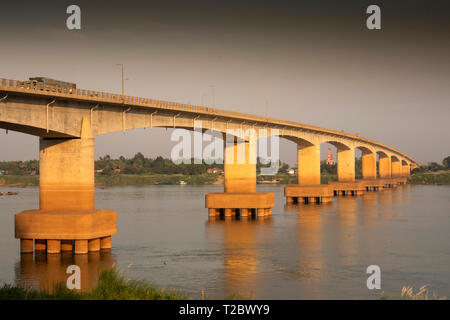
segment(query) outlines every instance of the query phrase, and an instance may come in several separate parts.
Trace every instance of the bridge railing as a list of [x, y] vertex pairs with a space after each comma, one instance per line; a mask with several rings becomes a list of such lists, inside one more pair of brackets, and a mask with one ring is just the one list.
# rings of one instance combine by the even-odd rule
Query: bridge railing
[[145, 98], [105, 92], [82, 89], [74, 89], [70, 87], [64, 87], [53, 85], [40, 84], [35, 81], [25, 81], [13, 80], [0, 78], [0, 88], [23, 92], [41, 94], [50, 94], [54, 96], [69, 97], [82, 100], [90, 100], [100, 102], [133, 105], [188, 112], [205, 114], [211, 116], [237, 118], [241, 121], [245, 119], [242, 123], [248, 121], [247, 125], [252, 122], [269, 123], [281, 129], [293, 130], [300, 129], [315, 132], [342, 136], [351, 139], [355, 139], [387, 149], [408, 159], [412, 162], [416, 162], [415, 160], [395, 149], [373, 140], [342, 132], [310, 125], [301, 124], [294, 122], [230, 111], [207, 107], [155, 99]]
[[[56, 85], [42, 84], [35, 81], [23, 81], [6, 79], [2, 78], [0, 81], [0, 87], [4, 87], [7, 89], [12, 89], [27, 92], [54, 94], [60, 96], [65, 96], [82, 99], [86, 98], [98, 100], [105, 102], [122, 103], [156, 107], [158, 108], [190, 112], [195, 113], [204, 113], [213, 115], [241, 117], [246, 114], [237, 112], [221, 110], [209, 107], [187, 104], [156, 99], [138, 97], [83, 89], [74, 89], [71, 87], [64, 87]], [[252, 120], [257, 121], [267, 121], [267, 118], [255, 116], [251, 116]]]
[[17, 89], [27, 91], [54, 93], [76, 97], [85, 98], [83, 97], [94, 98], [114, 102], [121, 102], [130, 104], [153, 105], [162, 108], [173, 109], [196, 112], [213, 112], [215, 109], [207, 107], [155, 99], [145, 98], [125, 95], [121, 95], [112, 93], [82, 89], [74, 89], [70, 87], [63, 87], [56, 85], [51, 85], [38, 83], [35, 81], [23, 81], [6, 79], [2, 78], [0, 82], [1, 87]]

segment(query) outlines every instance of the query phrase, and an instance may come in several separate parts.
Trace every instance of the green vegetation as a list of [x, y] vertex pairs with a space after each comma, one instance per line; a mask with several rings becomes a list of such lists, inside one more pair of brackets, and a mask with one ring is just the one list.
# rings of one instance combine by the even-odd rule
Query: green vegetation
[[[298, 178], [296, 174], [295, 175], [283, 174], [277, 173], [279, 174], [273, 175], [265, 175], [263, 176], [261, 175], [257, 177], [257, 182], [261, 184], [268, 184], [272, 183], [285, 184], [297, 184], [298, 182]], [[337, 179], [337, 174], [330, 174], [322, 172], [321, 175], [321, 183], [323, 184], [327, 184], [329, 180], [330, 181], [336, 181]]]
[[219, 175], [217, 174], [212, 174], [184, 175], [170, 175], [156, 174], [142, 175], [120, 174], [113, 175], [106, 175], [96, 176], [95, 179], [97, 185], [111, 186], [120, 185], [146, 185], [169, 184], [180, 184], [181, 181], [183, 181], [187, 184], [193, 185], [212, 184], [218, 179]]
[[39, 160], [31, 160], [27, 161], [0, 161], [0, 179], [2, 174], [15, 175], [34, 175], [39, 173]]
[[39, 176], [33, 175], [0, 175], [0, 186], [15, 186], [20, 187], [31, 186], [35, 186], [39, 185]]
[[155, 286], [148, 284], [143, 281], [128, 280], [115, 269], [109, 269], [101, 272], [97, 285], [94, 289], [88, 292], [77, 292], [67, 289], [64, 283], [60, 283], [55, 286], [52, 293], [40, 291], [26, 287], [17, 287], [9, 285], [5, 285], [0, 288], [0, 300], [36, 300], [40, 299], [49, 300], [178, 300], [187, 299], [187, 295], [180, 293], [182, 292], [171, 290], [163, 290]]
[[408, 178], [408, 182], [411, 184], [437, 185], [450, 185], [450, 170], [445, 171], [429, 172], [424, 172], [414, 173]]
[[145, 158], [142, 153], [138, 152], [133, 158], [126, 158], [122, 156], [117, 159], [113, 159], [108, 155], [101, 157], [95, 161], [95, 170], [101, 175], [109, 175], [114, 174], [114, 172], [120, 170], [120, 173], [127, 174], [141, 175], [156, 174], [167, 174], [174, 175], [172, 174], [192, 175], [205, 174], [209, 168], [216, 168], [223, 169], [223, 164], [207, 164], [203, 161], [198, 161], [200, 164], [195, 164], [194, 159], [190, 159], [190, 163], [186, 164], [182, 163], [176, 164], [169, 159], [166, 159], [160, 156], [154, 159], [150, 158]]
[[[142, 153], [138, 153], [132, 158], [128, 159], [121, 156], [117, 159], [113, 159], [108, 155], [95, 161], [96, 176], [95, 180], [97, 185], [107, 186], [128, 185], [184, 184], [197, 185], [220, 183], [224, 164], [207, 164], [203, 162], [199, 164], [194, 164], [194, 159], [191, 159], [191, 164], [175, 164], [171, 160], [160, 157], [153, 159], [144, 157]], [[29, 161], [10, 161], [0, 162], [0, 185], [22, 187], [39, 185], [39, 160]], [[409, 180], [410, 184], [450, 185], [450, 155], [441, 161], [443, 165], [432, 162], [426, 165], [414, 169]], [[297, 183], [297, 175], [288, 174], [289, 165], [280, 161], [278, 173], [274, 175], [258, 176], [257, 183], [268, 183], [293, 184]], [[321, 161], [321, 183], [326, 184], [330, 181], [337, 180], [337, 164], [329, 165]], [[362, 179], [362, 164], [361, 159], [355, 159], [355, 179]], [[256, 169], [259, 175], [261, 168], [271, 166], [262, 164], [262, 160], [258, 158]], [[219, 170], [215, 173], [208, 173], [208, 169]]]
[[449, 170], [450, 170], [450, 156], [447, 156], [447, 157], [443, 159], [442, 163], [445, 168]]
[[[414, 292], [414, 290], [412, 286], [405, 286], [402, 288], [400, 298], [395, 298], [393, 299], [400, 300], [445, 300], [448, 298], [444, 297], [438, 297], [437, 293], [435, 291], [431, 292], [428, 289], [426, 285], [424, 285], [417, 290], [417, 292]], [[380, 298], [380, 300], [387, 300], [391, 299], [387, 295], [383, 293]]]

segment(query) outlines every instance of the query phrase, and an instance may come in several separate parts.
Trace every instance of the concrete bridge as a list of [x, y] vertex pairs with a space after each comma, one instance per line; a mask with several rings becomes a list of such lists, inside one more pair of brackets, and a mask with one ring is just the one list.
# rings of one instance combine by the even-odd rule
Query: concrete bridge
[[[202, 130], [215, 130], [226, 134], [230, 129], [237, 133], [235, 142], [226, 146], [224, 164], [225, 172], [224, 193], [209, 193], [205, 198], [210, 217], [218, 215], [263, 216], [270, 215], [274, 202], [273, 193], [256, 193], [256, 154], [252, 151], [256, 140], [248, 139], [249, 128], [258, 134], [260, 129], [266, 129], [269, 135], [276, 134], [297, 144], [298, 158], [298, 185], [285, 186], [285, 195], [288, 203], [303, 202], [327, 202], [335, 195], [360, 195], [367, 191], [380, 190], [405, 183], [411, 169], [418, 165], [414, 159], [391, 147], [369, 139], [347, 133], [294, 122], [200, 106], [87, 90], [45, 85], [20, 81], [0, 79], [0, 128], [40, 136], [40, 210], [28, 210], [15, 215], [15, 237], [21, 239], [21, 252], [33, 252], [33, 239], [35, 250], [46, 250], [49, 254], [71, 249], [78, 253], [110, 248], [112, 234], [116, 233], [116, 212], [108, 210], [95, 210], [94, 197], [94, 136], [103, 134], [140, 128], [164, 127], [194, 130], [197, 122], [201, 122]], [[320, 180], [320, 143], [332, 143], [337, 149], [338, 181], [322, 186]], [[362, 180], [355, 180], [355, 149], [362, 151]], [[236, 163], [238, 149], [245, 150], [245, 163]]]

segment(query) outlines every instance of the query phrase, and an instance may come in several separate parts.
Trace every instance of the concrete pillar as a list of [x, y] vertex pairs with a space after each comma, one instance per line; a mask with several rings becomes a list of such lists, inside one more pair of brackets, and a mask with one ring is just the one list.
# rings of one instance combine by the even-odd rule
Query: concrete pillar
[[320, 170], [320, 143], [312, 146], [303, 146], [299, 144], [297, 148], [297, 152], [298, 184], [301, 185], [320, 185], [321, 181]]
[[65, 252], [69, 252], [70, 250], [70, 253], [73, 249], [73, 241], [71, 240], [62, 240], [61, 243], [61, 251]]
[[240, 212], [240, 215], [243, 217], [247, 217], [248, 215], [248, 209], [246, 208], [242, 208]]
[[410, 173], [409, 169], [409, 165], [405, 164], [402, 164], [402, 177], [408, 177]]
[[225, 143], [225, 150], [224, 173], [224, 191], [227, 193], [256, 193], [256, 146], [255, 139], [250, 139], [250, 141], [244, 141], [239, 138], [237, 142], [235, 139], [234, 143]]
[[40, 210], [94, 210], [94, 138], [92, 134], [88, 118], [82, 118], [81, 139], [50, 139], [40, 138]]
[[337, 165], [338, 177], [338, 181], [355, 181], [355, 152], [354, 147], [346, 150], [342, 149], [337, 151]]
[[263, 208], [258, 208], [257, 211], [257, 215], [258, 217], [265, 216], [265, 209]]
[[100, 239], [100, 246], [101, 250], [106, 250], [111, 249], [111, 236], [107, 236], [109, 237], [104, 237]]
[[394, 177], [401, 177], [402, 173], [401, 174], [402, 169], [401, 166], [401, 162], [397, 160], [398, 161], [392, 161], [391, 166], [391, 176]]
[[35, 239], [35, 251], [46, 251], [47, 241], [42, 239]]
[[92, 239], [88, 240], [88, 248], [89, 252], [100, 251], [100, 238], [95, 238], [97, 239]]
[[57, 254], [61, 252], [61, 241], [59, 240], [47, 240], [47, 253], [53, 254]]
[[403, 176], [407, 177], [410, 176], [410, 166], [408, 165], [403, 165], [402, 168], [402, 172]]
[[362, 173], [363, 179], [372, 180], [372, 179], [376, 179], [377, 175], [376, 168], [376, 155], [377, 154], [373, 153], [362, 154]]
[[23, 253], [33, 253], [33, 239], [20, 239], [20, 252]]
[[390, 157], [384, 156], [384, 157], [380, 155], [379, 162], [379, 177], [383, 179], [390, 178], [391, 178], [391, 162]]
[[75, 240], [75, 254], [84, 254], [88, 253], [88, 240]]

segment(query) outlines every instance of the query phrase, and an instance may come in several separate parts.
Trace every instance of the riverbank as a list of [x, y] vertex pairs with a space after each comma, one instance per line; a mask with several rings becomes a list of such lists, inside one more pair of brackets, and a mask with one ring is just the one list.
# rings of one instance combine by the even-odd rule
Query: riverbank
[[140, 175], [118, 174], [112, 175], [95, 176], [95, 183], [99, 186], [115, 186], [138, 185], [149, 185], [170, 184], [174, 185], [178, 184], [197, 185], [214, 184], [218, 180], [219, 176], [218, 174], [181, 175], [166, 175], [162, 174]]
[[[52, 292], [40, 291], [29, 287], [8, 285], [3, 285], [0, 289], [0, 301], [5, 300], [188, 300], [189, 296], [177, 290], [165, 290], [153, 285], [149, 284], [144, 281], [131, 280], [126, 279], [116, 268], [104, 270], [100, 273], [96, 287], [90, 291], [86, 292], [79, 292], [75, 290], [69, 290], [64, 283], [56, 283]], [[396, 297], [392, 297], [382, 294], [379, 299], [384, 300], [446, 300], [446, 297], [438, 297], [437, 292], [429, 292], [427, 286], [422, 286], [415, 293], [412, 286], [407, 286], [402, 288], [400, 298]], [[224, 300], [232, 300], [251, 299], [235, 295], [228, 297]], [[202, 300], [207, 298], [202, 292]]]
[[[224, 182], [223, 175], [217, 174], [201, 174], [195, 175], [167, 174], [151, 174], [147, 175], [129, 174], [113, 174], [111, 175], [101, 175], [95, 176], [95, 184], [98, 186], [115, 186], [138, 185], [157, 185], [161, 184], [170, 185], [177, 185], [181, 184], [194, 185], [221, 184]], [[0, 186], [18, 187], [39, 186], [39, 176], [23, 175], [4, 175], [0, 177]], [[277, 174], [269, 176], [257, 176], [257, 184], [297, 184], [297, 175]], [[322, 175], [321, 180], [322, 185], [328, 183], [328, 181], [337, 180], [337, 175]]]
[[78, 292], [67, 289], [65, 283], [56, 284], [52, 292], [44, 292], [25, 287], [6, 285], [0, 288], [0, 300], [94, 300], [183, 300], [188, 298], [187, 295], [175, 290], [164, 290], [143, 281], [128, 280], [115, 269], [108, 269], [100, 273], [97, 285], [94, 289], [88, 292]]
[[[115, 174], [111, 175], [100, 175], [95, 177], [95, 182], [97, 186], [115, 186], [138, 185], [181, 184], [196, 185], [219, 184], [223, 184], [223, 175], [217, 174], [209, 174], [187, 175], [175, 174], [171, 175], [161, 174], [137, 175], [129, 174]], [[434, 172], [417, 173], [412, 175], [407, 179], [409, 183], [415, 185], [419, 184], [426, 185], [450, 185], [450, 171], [440, 171]], [[4, 175], [0, 177], [0, 186], [18, 187], [39, 186], [39, 176], [35, 175]], [[297, 184], [297, 175], [277, 174], [270, 176], [257, 176], [257, 184]], [[321, 184], [326, 184], [330, 181], [337, 181], [337, 175], [327, 174], [329, 175], [322, 174], [321, 179]]]
[[[221, 176], [217, 174], [182, 175], [176, 175], [178, 174], [170, 175], [158, 174], [142, 175], [120, 174], [116, 174], [112, 175], [107, 175], [95, 176], [95, 184], [98, 186], [115, 186], [138, 185], [178, 184], [198, 185], [213, 184], [221, 181]], [[15, 187], [20, 187], [39, 186], [39, 175], [4, 175], [0, 177], [0, 186]]]
[[450, 171], [448, 170], [446, 171], [428, 172], [422, 173], [418, 173], [411, 175], [408, 179], [408, 183], [416, 185], [416, 184], [429, 185], [450, 185]]

